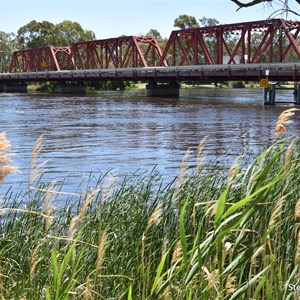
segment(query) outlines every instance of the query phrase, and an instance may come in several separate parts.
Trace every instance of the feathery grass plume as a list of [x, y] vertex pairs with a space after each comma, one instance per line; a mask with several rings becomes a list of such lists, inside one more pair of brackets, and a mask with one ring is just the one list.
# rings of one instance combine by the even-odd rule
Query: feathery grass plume
[[163, 300], [167, 300], [172, 299], [171, 296], [171, 288], [169, 284], [165, 290], [164, 288], [163, 297], [162, 295], [163, 299]]
[[298, 199], [297, 204], [296, 202], [294, 216], [295, 220], [298, 220], [300, 217], [300, 199]]
[[283, 207], [284, 200], [285, 202], [286, 195], [284, 195], [277, 201], [271, 214], [268, 225], [268, 228], [271, 228], [276, 223], [277, 219], [281, 216]]
[[74, 237], [77, 232], [78, 226], [82, 221], [85, 215], [87, 209], [91, 203], [95, 195], [97, 195], [100, 191], [102, 189], [98, 188], [100, 189], [96, 189], [88, 194], [85, 199], [85, 201], [80, 209], [79, 213], [77, 216], [73, 217], [70, 223], [68, 231], [68, 237], [69, 243], [72, 242]]
[[216, 291], [219, 296], [218, 282], [217, 277], [218, 271], [217, 269], [215, 270], [211, 273], [206, 266], [203, 266], [202, 269], [203, 270], [205, 274], [204, 279], [207, 280], [209, 286], [214, 288]]
[[196, 161], [196, 171], [198, 172], [201, 168], [203, 165], [203, 163], [205, 156], [203, 153], [203, 150], [205, 146], [205, 142], [209, 136], [210, 135], [206, 135], [200, 142], [197, 148], [196, 153], [197, 156]]
[[297, 138], [294, 138], [287, 148], [284, 160], [284, 172], [287, 172], [289, 170], [292, 160], [292, 155], [295, 148], [299, 139], [299, 137], [295, 137]]
[[289, 124], [293, 122], [294, 121], [290, 120], [290, 117], [294, 116], [296, 111], [298, 111], [300, 110], [296, 108], [292, 108], [284, 111], [280, 114], [277, 120], [275, 127], [275, 131], [274, 136], [276, 139], [286, 132], [286, 127], [283, 125]]
[[237, 157], [231, 166], [228, 172], [227, 179], [227, 184], [229, 184], [236, 178], [239, 173], [240, 169], [240, 163], [238, 163], [238, 160], [243, 156], [238, 156], [240, 157]]
[[97, 273], [100, 273], [102, 267], [103, 259], [104, 255], [105, 245], [107, 241], [107, 236], [106, 231], [103, 231], [100, 238], [98, 245], [97, 257], [97, 261], [96, 265]]
[[92, 287], [90, 279], [90, 277], [88, 276], [86, 281], [84, 293], [83, 291], [83, 299], [86, 300], [90, 300], [94, 299], [92, 295]]
[[28, 182], [30, 187], [32, 186], [34, 181], [41, 176], [44, 167], [48, 160], [43, 162], [38, 165], [37, 165], [39, 157], [40, 152], [42, 148], [42, 144], [45, 138], [45, 134], [42, 134], [36, 141], [32, 151], [31, 158], [29, 166], [29, 175]]
[[181, 256], [182, 258], [182, 245], [180, 240], [178, 241], [177, 241], [174, 249], [171, 261], [171, 265], [173, 265]]
[[180, 167], [178, 182], [178, 183], [180, 187], [183, 182], [188, 166], [188, 160], [190, 156], [191, 152], [190, 149], [188, 149], [185, 154], [182, 160]]
[[236, 288], [237, 277], [232, 275], [233, 274], [229, 274], [227, 277], [226, 284], [226, 293], [229, 294], [233, 294], [235, 292]]
[[[295, 260], [298, 264], [299, 266], [300, 260], [300, 230], [297, 234], [296, 250], [295, 255]], [[298, 278], [300, 278], [300, 270], [298, 267]]]
[[297, 280], [297, 282], [300, 278], [300, 270], [299, 266], [300, 262], [300, 232], [299, 229], [296, 237], [297, 240], [296, 241], [295, 257], [295, 261], [298, 266], [298, 271], [296, 276], [295, 277]]
[[35, 276], [35, 270], [38, 263], [43, 259], [42, 257], [38, 258], [38, 253], [40, 246], [41, 245], [37, 245], [34, 249], [31, 254], [30, 269], [30, 280], [33, 281]]
[[265, 244], [263, 245], [261, 245], [255, 252], [252, 256], [251, 259], [251, 265], [255, 267], [257, 266], [257, 257], [265, 251]]
[[52, 203], [52, 198], [53, 194], [52, 192], [54, 188], [54, 183], [51, 183], [50, 187], [49, 188], [46, 192], [44, 204], [44, 211], [46, 216], [47, 214], [48, 218], [45, 218], [45, 224], [46, 232], [48, 232], [51, 226], [52, 221], [54, 217], [52, 216], [51, 215], [53, 210]]
[[181, 187], [184, 182], [185, 175], [188, 168], [188, 160], [190, 156], [191, 152], [190, 149], [188, 149], [183, 157], [182, 161], [181, 162], [178, 179], [174, 190], [173, 199], [176, 200]]
[[7, 138], [5, 132], [1, 132], [0, 135], [0, 185], [4, 180], [6, 176], [14, 172], [20, 172], [18, 168], [11, 165], [12, 161], [11, 157], [12, 155], [9, 151], [11, 147], [11, 144]]
[[158, 204], [154, 209], [148, 220], [146, 231], [151, 227], [158, 224], [160, 222], [162, 213], [162, 205], [160, 204]]

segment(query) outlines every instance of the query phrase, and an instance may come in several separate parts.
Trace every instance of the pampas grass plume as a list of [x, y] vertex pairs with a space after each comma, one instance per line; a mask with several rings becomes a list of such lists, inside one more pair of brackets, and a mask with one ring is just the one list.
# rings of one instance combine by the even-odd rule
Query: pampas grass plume
[[19, 172], [18, 168], [11, 165], [12, 161], [13, 162], [11, 158], [12, 154], [10, 153], [9, 153], [11, 146], [11, 144], [7, 138], [5, 132], [1, 132], [0, 135], [0, 180], [0, 184], [4, 182], [5, 177], [11, 173], [15, 172]]

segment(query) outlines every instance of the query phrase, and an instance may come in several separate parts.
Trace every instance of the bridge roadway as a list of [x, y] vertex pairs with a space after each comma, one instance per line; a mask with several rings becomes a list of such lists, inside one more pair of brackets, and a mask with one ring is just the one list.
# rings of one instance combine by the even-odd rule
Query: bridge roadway
[[269, 63], [247, 64], [228, 64], [206, 65], [173, 66], [161, 67], [148, 67], [126, 68], [72, 70], [10, 73], [0, 73], [0, 83], [11, 82], [32, 82], [55, 81], [78, 81], [101, 80], [116, 80], [169, 82], [174, 81], [180, 82], [188, 80], [213, 82], [232, 81], [259, 81], [260, 79], [268, 77], [272, 81], [290, 81], [295, 82], [300, 81], [300, 63]]

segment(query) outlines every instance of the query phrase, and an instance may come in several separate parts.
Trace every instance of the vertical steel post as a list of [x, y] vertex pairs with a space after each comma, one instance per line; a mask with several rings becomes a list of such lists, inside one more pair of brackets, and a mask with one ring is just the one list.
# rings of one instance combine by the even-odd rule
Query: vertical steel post
[[296, 83], [295, 82], [294, 91], [294, 100], [296, 105], [300, 105], [300, 84]]

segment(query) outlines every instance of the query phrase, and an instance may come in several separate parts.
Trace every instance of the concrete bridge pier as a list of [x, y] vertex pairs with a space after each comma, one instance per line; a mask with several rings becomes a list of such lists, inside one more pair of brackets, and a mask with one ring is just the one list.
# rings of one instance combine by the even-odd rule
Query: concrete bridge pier
[[180, 85], [177, 81], [173, 81], [168, 83], [158, 83], [155, 81], [150, 81], [146, 86], [147, 92], [147, 96], [150, 97], [166, 97], [177, 98], [179, 97], [179, 93]]
[[58, 93], [65, 94], [83, 94], [85, 93], [85, 89], [84, 82], [71, 82], [61, 81], [63, 82], [58, 82], [57, 91]]
[[300, 105], [300, 85], [299, 83], [295, 83], [294, 88], [294, 101], [296, 105]]
[[263, 89], [264, 100], [264, 104], [267, 105], [273, 105], [275, 104], [276, 88], [276, 83], [271, 83], [270, 82], [269, 87]]
[[0, 92], [9, 93], [27, 93], [27, 83], [23, 82], [2, 82], [4, 83], [0, 83]]

